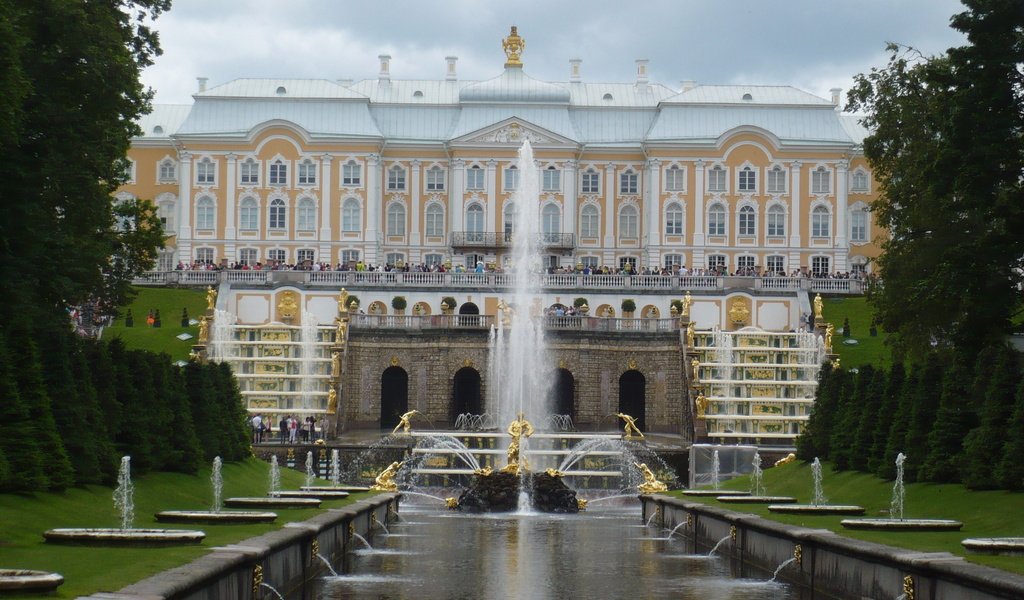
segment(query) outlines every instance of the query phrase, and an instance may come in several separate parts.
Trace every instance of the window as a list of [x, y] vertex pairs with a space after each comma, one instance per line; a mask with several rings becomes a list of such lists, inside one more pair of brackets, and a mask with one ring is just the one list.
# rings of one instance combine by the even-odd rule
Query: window
[[707, 256], [708, 265], [708, 269], [715, 270], [724, 270], [726, 266], [726, 255], [721, 255], [716, 254]]
[[515, 225], [517, 220], [518, 212], [516, 205], [510, 202], [506, 204], [504, 212], [504, 225], [505, 241], [507, 242], [511, 241], [511, 236], [515, 229]]
[[272, 261], [278, 263], [284, 263], [287, 259], [285, 250], [281, 249], [271, 249], [268, 253], [268, 258]]
[[276, 160], [270, 165], [269, 178], [269, 184], [272, 186], [284, 186], [288, 184], [288, 168], [286, 163], [281, 160]]
[[257, 186], [259, 183], [259, 164], [252, 158], [248, 158], [240, 165], [240, 181], [242, 186]]
[[600, 193], [600, 174], [593, 169], [588, 169], [582, 174], [581, 193], [588, 194], [595, 194]]
[[427, 170], [426, 177], [426, 191], [443, 191], [445, 188], [445, 171], [438, 166], [434, 166]]
[[443, 255], [434, 253], [436, 254], [426, 254], [424, 257], [424, 263], [429, 266], [439, 265], [443, 263]]
[[210, 158], [204, 158], [196, 164], [196, 183], [199, 185], [213, 185], [215, 182], [215, 165]]
[[685, 187], [684, 177], [685, 171], [677, 166], [674, 165], [665, 171], [665, 191], [682, 191]]
[[867, 229], [868, 221], [868, 215], [866, 211], [862, 210], [855, 210], [851, 212], [850, 227], [850, 239], [852, 242], [865, 243], [868, 241]]
[[504, 170], [503, 178], [504, 182], [504, 190], [514, 190], [518, 189], [519, 183], [519, 169], [515, 166], [510, 166]]
[[785, 275], [785, 257], [778, 255], [772, 255], [767, 257], [766, 261], [767, 267], [767, 271], [766, 275], [770, 276], [773, 275]]
[[160, 162], [159, 166], [158, 175], [159, 181], [164, 182], [176, 180], [176, 162], [169, 158]]
[[825, 256], [816, 256], [812, 258], [812, 274], [818, 276], [827, 276], [830, 272], [830, 258]]
[[282, 199], [278, 198], [271, 201], [269, 213], [269, 229], [285, 229], [286, 225], [286, 208], [285, 203]]
[[343, 250], [341, 253], [341, 262], [347, 264], [354, 263], [358, 263], [360, 254], [358, 250]]
[[749, 167], [745, 167], [739, 171], [739, 186], [738, 188], [740, 192], [756, 192], [756, 171]]
[[466, 222], [467, 238], [471, 241], [482, 241], [484, 228], [484, 212], [481, 204], [473, 203], [467, 207], [466, 214]]
[[259, 214], [259, 209], [257, 200], [248, 196], [242, 200], [240, 205], [239, 224], [239, 230], [252, 231], [258, 230]]
[[542, 210], [542, 230], [544, 234], [544, 238], [545, 242], [551, 242], [557, 240], [557, 236], [560, 232], [561, 226], [561, 214], [558, 206], [551, 204], [546, 204]]
[[708, 185], [707, 187], [709, 192], [722, 192], [726, 191], [726, 174], [724, 169], [718, 165], [708, 171]]
[[851, 189], [855, 192], [868, 192], [869, 189], [868, 184], [868, 174], [859, 170], [854, 172], [852, 176]]
[[744, 255], [737, 258], [737, 268], [750, 272], [750, 270], [754, 269], [755, 263], [755, 257], [748, 255]]
[[598, 257], [590, 256], [586, 256], [579, 259], [584, 268], [588, 268], [592, 270], [596, 270], [599, 266]]
[[316, 171], [317, 166], [311, 159], [305, 159], [298, 165], [298, 184], [301, 186], [309, 186], [316, 185], [317, 180]]
[[214, 229], [215, 223], [215, 205], [212, 198], [205, 196], [198, 200], [196, 207], [196, 230], [210, 230]]
[[664, 256], [664, 267], [671, 270], [683, 266], [682, 255], [678, 254], [669, 254]]
[[258, 261], [258, 251], [254, 248], [244, 248], [240, 250], [239, 257], [239, 262], [245, 265], [254, 266]]
[[405, 236], [406, 216], [405, 208], [400, 204], [394, 203], [387, 208], [387, 226], [386, 230], [388, 236]]
[[598, 208], [591, 204], [583, 207], [581, 214], [581, 237], [586, 238], [597, 238], [599, 235], [599, 213]]
[[163, 227], [165, 234], [169, 234], [174, 231], [175, 202], [171, 201], [163, 201], [158, 203], [157, 208], [157, 215]]
[[561, 171], [552, 166], [544, 170], [543, 173], [542, 187], [543, 191], [549, 191], [556, 192], [561, 190]]
[[441, 205], [437, 203], [432, 203], [426, 208], [425, 217], [425, 235], [428, 237], [443, 237], [445, 233], [444, 215], [444, 211]]
[[785, 236], [786, 226], [786, 216], [784, 208], [777, 204], [770, 207], [767, 212], [767, 235], [770, 237], [781, 237]]
[[779, 166], [773, 166], [768, 172], [767, 189], [768, 193], [786, 193], [786, 171]]
[[405, 169], [397, 165], [395, 165], [388, 170], [388, 174], [387, 189], [391, 191], [402, 190], [406, 190], [406, 173]]
[[710, 236], [724, 236], [726, 233], [726, 213], [725, 206], [720, 203], [713, 203], [708, 210], [708, 229], [707, 234]]
[[315, 201], [310, 198], [303, 198], [298, 201], [296, 216], [296, 230], [301, 231], [314, 231], [316, 227], [316, 210]]
[[196, 248], [196, 260], [201, 263], [213, 264], [214, 260], [213, 248]]
[[348, 160], [342, 167], [342, 186], [357, 186], [361, 185], [361, 165], [354, 160]]
[[831, 216], [828, 209], [824, 206], [817, 206], [812, 212], [811, 233], [812, 237], [830, 237], [830, 232]]
[[466, 187], [470, 190], [480, 190], [484, 189], [484, 178], [485, 174], [483, 169], [478, 166], [474, 166], [466, 171]]
[[830, 172], [823, 167], [819, 167], [812, 172], [812, 193], [817, 194], [826, 194], [830, 193]]
[[386, 254], [386, 263], [392, 265], [399, 265], [404, 263], [405, 255], [402, 253], [392, 252]]
[[620, 175], [620, 194], [638, 194], [638, 181], [637, 174], [630, 169], [628, 169]]
[[739, 222], [738, 235], [743, 236], [756, 236], [756, 214], [754, 210], [751, 206], [743, 206], [739, 211]]
[[638, 236], [638, 213], [636, 208], [630, 205], [622, 208], [619, 214], [619, 237], [626, 239], [636, 239]]
[[312, 263], [315, 258], [315, 254], [313, 249], [299, 249], [297, 252], [297, 262], [300, 264], [308, 262]]
[[867, 260], [863, 257], [855, 257], [852, 263], [852, 272], [862, 276], [866, 275], [867, 271]]
[[361, 228], [361, 211], [359, 201], [353, 198], [349, 198], [344, 201], [342, 208], [342, 232], [351, 233], [359, 232]]
[[637, 259], [634, 257], [619, 257], [619, 269], [626, 269], [628, 264], [629, 270], [634, 273], [636, 272]]
[[666, 207], [665, 222], [665, 231], [666, 235], [682, 235], [683, 231], [683, 210], [681, 205], [676, 202], [672, 202]]

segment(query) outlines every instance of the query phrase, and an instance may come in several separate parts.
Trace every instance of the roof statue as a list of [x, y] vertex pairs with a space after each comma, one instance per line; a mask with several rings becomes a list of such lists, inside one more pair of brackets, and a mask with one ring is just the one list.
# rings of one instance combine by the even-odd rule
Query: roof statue
[[507, 68], [512, 67], [522, 67], [522, 63], [520, 57], [525, 48], [525, 40], [517, 34], [517, 27], [513, 24], [509, 36], [503, 39], [502, 44], [507, 57], [507, 61], [504, 66]]

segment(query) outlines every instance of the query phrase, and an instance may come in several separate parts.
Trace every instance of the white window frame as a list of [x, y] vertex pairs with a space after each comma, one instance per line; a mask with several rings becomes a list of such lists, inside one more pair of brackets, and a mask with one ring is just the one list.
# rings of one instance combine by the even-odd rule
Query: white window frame
[[435, 238], [445, 236], [445, 213], [444, 208], [439, 202], [432, 202], [425, 208], [425, 236]]
[[757, 212], [755, 208], [749, 204], [740, 207], [737, 211], [737, 236], [748, 237], [756, 237], [757, 233]]
[[216, 229], [216, 210], [217, 212], [216, 200], [210, 196], [204, 195], [199, 198], [196, 203], [196, 211], [195, 226], [196, 230], [200, 230], [207, 231]]
[[870, 178], [868, 174], [865, 170], [858, 168], [853, 171], [850, 178], [850, 191], [857, 193], [870, 193]]
[[475, 165], [466, 170], [466, 190], [481, 190], [485, 189], [485, 170], [476, 165]]
[[259, 216], [260, 211], [258, 199], [251, 196], [244, 196], [240, 202], [239, 207], [239, 231], [259, 231]]
[[681, 203], [673, 201], [667, 204], [665, 210], [665, 235], [674, 236], [679, 236], [683, 235], [685, 214]]
[[274, 248], [267, 251], [267, 256], [269, 260], [281, 264], [287, 263], [287, 251], [282, 248]]
[[736, 256], [737, 270], [742, 269], [752, 269], [756, 267], [756, 257], [753, 255], [745, 254]]
[[258, 161], [250, 157], [241, 162], [239, 166], [239, 182], [242, 187], [259, 187], [261, 165]]
[[503, 170], [503, 189], [506, 191], [513, 191], [519, 188], [520, 170], [514, 165], [510, 165]]
[[355, 249], [346, 249], [341, 251], [340, 256], [340, 261], [342, 264], [355, 263], [359, 262], [360, 251]]
[[713, 202], [708, 206], [707, 213], [707, 235], [718, 237], [726, 236], [728, 233], [728, 210], [725, 204], [721, 202]]
[[737, 191], [740, 193], [757, 193], [757, 170], [751, 166], [745, 165], [737, 172]]
[[217, 163], [209, 157], [204, 157], [196, 161], [195, 185], [199, 186], [212, 186], [216, 185]]
[[584, 256], [579, 258], [579, 262], [586, 268], [588, 267], [592, 270], [596, 270], [599, 266], [599, 258], [595, 256]]
[[601, 184], [601, 174], [593, 168], [589, 168], [581, 174], [581, 193], [586, 194], [600, 194]]
[[831, 226], [832, 216], [831, 212], [827, 206], [819, 204], [812, 209], [811, 214], [811, 238], [827, 238], [831, 237]]
[[214, 264], [214, 248], [210, 247], [196, 247], [195, 252], [196, 260], [201, 263], [205, 263]]
[[400, 165], [397, 164], [390, 167], [387, 171], [387, 191], [402, 191], [406, 190], [407, 180], [407, 176], [406, 169]]
[[394, 202], [388, 205], [386, 213], [386, 235], [389, 237], [404, 237], [406, 230], [406, 210], [404, 205], [398, 202]]
[[296, 231], [312, 232], [316, 230], [317, 220], [317, 216], [316, 203], [314, 199], [309, 197], [303, 197], [298, 200], [296, 204]]
[[600, 211], [598, 207], [592, 204], [585, 204], [581, 210], [581, 219], [580, 226], [581, 238], [590, 239], [597, 239], [600, 235]]
[[444, 263], [444, 258], [443, 254], [437, 253], [429, 253], [424, 255], [423, 259], [425, 264], [429, 267], [436, 265], [440, 265]]
[[342, 202], [341, 221], [341, 229], [343, 233], [357, 233], [361, 231], [362, 227], [362, 223], [361, 218], [362, 216], [360, 203], [358, 199], [349, 197]]
[[257, 248], [247, 247], [239, 249], [239, 262], [245, 265], [251, 266], [255, 266], [258, 261], [259, 263], [259, 252]]
[[625, 195], [634, 195], [638, 194], [639, 187], [638, 182], [638, 175], [632, 168], [628, 168], [619, 175], [619, 193]]
[[832, 187], [831, 184], [831, 176], [832, 172], [824, 166], [819, 166], [811, 171], [811, 193], [824, 195], [831, 194]]
[[268, 230], [275, 231], [283, 231], [287, 229], [287, 220], [288, 206], [286, 201], [281, 198], [273, 198], [268, 205]]
[[[869, 213], [866, 209], [859, 207], [854, 207], [850, 209], [849, 225], [850, 223], [849, 239], [851, 243], [867, 243], [870, 239], [869, 235], [870, 219]], [[859, 220], [863, 222], [858, 223]]]
[[679, 254], [667, 254], [663, 256], [663, 262], [664, 268], [669, 269], [673, 267], [682, 267], [684, 263], [683, 260], [683, 255]]
[[555, 235], [561, 233], [561, 211], [558, 205], [551, 203], [547, 203], [541, 210], [542, 231], [546, 241], [554, 241]]
[[768, 170], [767, 177], [767, 193], [772, 194], [784, 194], [787, 190], [788, 171], [779, 165], [774, 165]]
[[619, 209], [618, 222], [618, 239], [632, 240], [639, 239], [639, 212], [635, 206], [628, 204]]
[[561, 192], [561, 171], [554, 166], [550, 166], [542, 171], [542, 190], [550, 192]]
[[284, 187], [288, 185], [288, 162], [279, 158], [272, 161], [268, 166], [268, 185], [272, 187]]
[[723, 267], [728, 268], [728, 263], [727, 256], [723, 254], [711, 254], [707, 256], [707, 269], [714, 269], [718, 267]]
[[727, 192], [727, 169], [719, 165], [714, 165], [707, 170], [707, 192]]
[[786, 273], [785, 266], [785, 255], [768, 255], [766, 258], [766, 272], [769, 276], [780, 273], [784, 274]]
[[354, 159], [350, 159], [342, 165], [342, 186], [347, 187], [357, 187], [361, 186], [361, 181], [362, 165]]
[[426, 170], [426, 191], [445, 191], [446, 175], [445, 170], [440, 167], [435, 165]]
[[473, 241], [482, 241], [485, 228], [485, 211], [483, 207], [480, 203], [474, 202], [467, 205], [465, 215], [466, 233]]
[[307, 158], [301, 161], [298, 165], [297, 182], [299, 186], [306, 187], [315, 186], [317, 183], [317, 169], [318, 165], [312, 160]]
[[832, 264], [831, 257], [824, 255], [811, 256], [811, 273], [817, 275], [827, 275], [831, 273]]
[[665, 169], [665, 181], [664, 190], [667, 192], [682, 192], [685, 190], [686, 170], [678, 165], [672, 165]]
[[167, 157], [158, 162], [158, 181], [162, 183], [173, 182], [177, 181], [177, 164], [175, 160], [169, 157]]
[[316, 254], [314, 249], [308, 248], [302, 248], [297, 250], [296, 255], [296, 263], [301, 264], [306, 261], [314, 262]]
[[781, 238], [786, 236], [787, 216], [785, 208], [777, 203], [769, 206], [766, 212], [766, 233], [768, 238]]

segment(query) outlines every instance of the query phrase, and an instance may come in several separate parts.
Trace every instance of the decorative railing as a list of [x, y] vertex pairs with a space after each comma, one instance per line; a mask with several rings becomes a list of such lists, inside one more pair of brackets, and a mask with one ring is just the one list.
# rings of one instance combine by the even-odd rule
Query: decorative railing
[[[456, 248], [511, 248], [516, 234], [499, 232], [472, 232], [463, 231], [451, 233], [451, 247]], [[570, 249], [575, 248], [575, 234], [567, 233], [536, 233], [538, 246], [542, 248], [561, 249]]]
[[[352, 328], [417, 330], [436, 329], [488, 329], [497, 322], [494, 316], [478, 315], [449, 314], [417, 316], [353, 314], [351, 318]], [[607, 318], [601, 318], [589, 316], [550, 316], [542, 318], [545, 329], [603, 332], [666, 332], [679, 331], [679, 319]]]

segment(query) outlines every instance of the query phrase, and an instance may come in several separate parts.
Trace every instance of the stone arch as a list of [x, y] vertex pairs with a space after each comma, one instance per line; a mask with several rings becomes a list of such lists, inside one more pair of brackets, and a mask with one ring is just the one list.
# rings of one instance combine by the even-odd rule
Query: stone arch
[[641, 431], [646, 431], [645, 415], [646, 403], [646, 380], [641, 372], [631, 368], [621, 375], [619, 381], [619, 393], [618, 412], [626, 414], [634, 418], [637, 426]]
[[641, 317], [647, 319], [656, 319], [660, 318], [660, 310], [656, 306], [648, 304], [644, 306], [641, 312]]
[[575, 408], [575, 378], [569, 370], [564, 368], [557, 368], [554, 373], [553, 384], [550, 389], [551, 401], [549, 404], [553, 409], [554, 414], [559, 415], [568, 415], [574, 422], [576, 417]]
[[459, 325], [468, 326], [476, 326], [480, 324], [481, 320], [479, 316], [467, 316], [470, 315], [480, 315], [480, 309], [474, 302], [464, 302], [459, 307], [458, 311], [460, 316], [458, 320]]
[[429, 304], [430, 303], [422, 302], [416, 302], [413, 307], [413, 314], [417, 316], [427, 316], [431, 314], [431, 308]]
[[383, 302], [379, 301], [373, 301], [369, 306], [367, 312], [372, 315], [387, 315], [387, 306]]
[[463, 367], [458, 370], [453, 377], [453, 381], [450, 416], [450, 424], [454, 425], [457, 418], [460, 414], [466, 414], [479, 415], [483, 413], [483, 401], [481, 379], [479, 371], [472, 367]]
[[401, 415], [408, 411], [408, 373], [402, 368], [395, 365], [384, 370], [381, 376], [380, 423], [381, 429], [390, 429], [399, 424]]
[[615, 318], [615, 310], [611, 305], [607, 304], [600, 304], [594, 313], [597, 317], [602, 317]]

